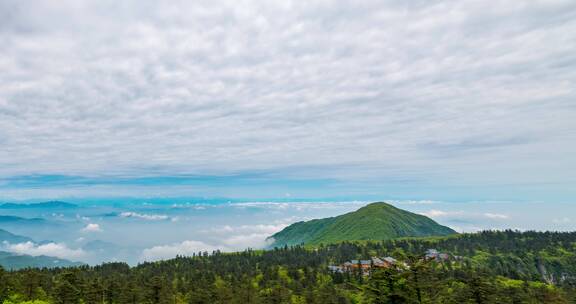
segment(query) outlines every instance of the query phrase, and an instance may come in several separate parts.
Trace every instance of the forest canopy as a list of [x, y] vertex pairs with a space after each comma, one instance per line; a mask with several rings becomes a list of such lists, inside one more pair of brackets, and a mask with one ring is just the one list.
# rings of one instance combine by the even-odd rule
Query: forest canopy
[[[57, 303], [61, 304], [94, 303], [573, 303], [576, 299], [576, 233], [497, 231], [486, 231], [478, 233], [446, 237], [392, 240], [377, 242], [345, 242], [314, 247], [295, 246], [263, 251], [248, 250], [236, 253], [202, 252], [186, 257], [180, 256], [170, 260], [144, 263], [132, 268], [124, 263], [108, 263], [100, 265], [50, 269], [28, 269], [16, 271], [0, 270], [0, 299], [4, 304], [21, 303]], [[366, 273], [359, 271], [334, 272], [328, 269], [328, 265], [338, 265], [354, 259], [366, 259], [389, 256], [399, 261], [397, 267], [373, 269]], [[446, 260], [426, 259], [424, 253], [432, 248], [449, 256]]]

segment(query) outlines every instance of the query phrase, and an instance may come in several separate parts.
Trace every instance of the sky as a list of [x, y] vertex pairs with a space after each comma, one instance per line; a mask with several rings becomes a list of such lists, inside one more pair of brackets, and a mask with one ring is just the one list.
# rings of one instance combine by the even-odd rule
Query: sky
[[371, 200], [509, 201], [551, 203], [574, 203], [576, 185], [576, 2], [569, 0], [523, 1], [236, 1], [32, 1], [0, 0], [0, 201], [21, 201], [45, 199], [211, 197], [256, 199]]

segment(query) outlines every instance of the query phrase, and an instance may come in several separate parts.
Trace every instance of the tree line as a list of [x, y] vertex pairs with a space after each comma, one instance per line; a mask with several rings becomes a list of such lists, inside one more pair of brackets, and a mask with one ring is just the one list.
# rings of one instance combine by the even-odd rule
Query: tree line
[[[375, 242], [345, 242], [314, 247], [300, 246], [287, 247], [270, 250], [248, 250], [236, 253], [204, 252], [163, 261], [142, 263], [132, 268], [124, 263], [106, 263], [101, 265], [48, 269], [27, 269], [16, 271], [0, 270], [0, 303], [8, 304], [23, 303], [31, 304], [162, 303], [339, 303], [522, 303], [576, 303], [576, 233], [496, 231], [485, 232], [440, 238], [404, 239]], [[328, 269], [328, 265], [339, 264], [352, 259], [367, 259], [374, 256], [393, 256], [407, 266], [374, 270], [368, 277], [359, 272], [332, 273]], [[441, 262], [423, 259], [424, 252], [431, 247], [463, 258]]]

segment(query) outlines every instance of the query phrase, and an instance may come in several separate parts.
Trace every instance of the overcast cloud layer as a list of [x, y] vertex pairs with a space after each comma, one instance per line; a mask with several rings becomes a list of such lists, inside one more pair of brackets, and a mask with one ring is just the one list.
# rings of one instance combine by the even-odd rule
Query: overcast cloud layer
[[568, 200], [576, 194], [576, 1], [167, 1], [0, 1], [0, 188], [3, 198], [21, 199], [62, 196], [182, 195], [259, 196], [368, 196], [448, 198]]

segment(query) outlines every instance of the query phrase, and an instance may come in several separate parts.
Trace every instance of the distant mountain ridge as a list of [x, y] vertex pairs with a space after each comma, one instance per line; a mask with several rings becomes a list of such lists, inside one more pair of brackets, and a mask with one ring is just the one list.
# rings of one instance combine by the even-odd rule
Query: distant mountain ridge
[[376, 202], [363, 207], [354, 212], [334, 217], [294, 223], [281, 231], [271, 236], [268, 240], [272, 243], [270, 247], [280, 247], [286, 245], [295, 245], [303, 243], [309, 245], [314, 245], [356, 240], [382, 240], [405, 237], [443, 236], [458, 233], [452, 229], [439, 224], [425, 216], [405, 211], [383, 202]]
[[32, 203], [6, 203], [0, 204], [0, 209], [68, 209], [77, 208], [78, 205], [61, 201], [46, 201], [48, 202]]
[[1, 229], [0, 230], [0, 243], [5, 242], [7, 242], [13, 244], [29, 242], [34, 242], [31, 238], [19, 235], [14, 234], [8, 231]]
[[40, 218], [25, 218], [17, 216], [1, 215], [0, 216], [0, 224], [6, 223], [9, 224], [43, 224], [48, 222], [44, 219]]
[[84, 263], [78, 262], [74, 262], [67, 260], [54, 257], [44, 256], [40, 256], [20, 255], [2, 251], [0, 251], [0, 264], [4, 269], [11, 270], [15, 270], [27, 268], [45, 268], [66, 267], [79, 266], [84, 265]]
[[[33, 267], [42, 268], [46, 267], [47, 268], [61, 267], [78, 266], [83, 265], [83, 263], [77, 262], [73, 262], [68, 260], [55, 257], [40, 255], [42, 256], [32, 256], [24, 254], [18, 254], [4, 251], [0, 251], [0, 266], [5, 269], [14, 270]], [[6, 246], [10, 244], [17, 244], [29, 242], [35, 243], [35, 241], [28, 237], [14, 234], [8, 231], [0, 229], [0, 250], [2, 249], [6, 250]], [[48, 241], [44, 241], [36, 244], [50, 243]]]

